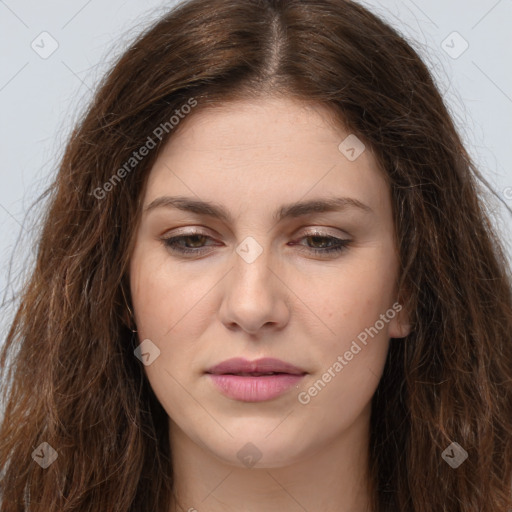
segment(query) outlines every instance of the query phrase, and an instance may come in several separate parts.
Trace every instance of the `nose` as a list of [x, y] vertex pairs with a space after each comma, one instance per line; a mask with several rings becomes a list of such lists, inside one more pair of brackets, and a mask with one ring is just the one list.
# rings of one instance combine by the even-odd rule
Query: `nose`
[[220, 319], [229, 330], [241, 330], [252, 335], [256, 335], [263, 330], [281, 330], [287, 323], [290, 316], [290, 291], [286, 286], [284, 276], [280, 275], [279, 269], [272, 265], [272, 257], [268, 250], [264, 250], [254, 261], [244, 259], [237, 252], [233, 256], [233, 267], [224, 280], [222, 302], [219, 311]]

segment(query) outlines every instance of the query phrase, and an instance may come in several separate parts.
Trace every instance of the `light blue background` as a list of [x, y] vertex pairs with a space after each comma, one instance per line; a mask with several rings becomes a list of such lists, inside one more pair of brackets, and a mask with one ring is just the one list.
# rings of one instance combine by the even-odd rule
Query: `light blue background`
[[[67, 0], [39, 2], [35, 0], [0, 0], [1, 65], [0, 70], [1, 145], [0, 192], [0, 296], [2, 300], [0, 328], [4, 334], [14, 310], [11, 299], [32, 260], [37, 238], [29, 228], [37, 217], [37, 211], [27, 216], [28, 207], [44, 188], [55, 171], [72, 126], [90, 98], [92, 90], [102, 75], [141, 29], [165, 12], [174, 2], [131, 0]], [[441, 1], [397, 0], [385, 2], [371, 1], [361, 2], [391, 22], [410, 40], [432, 69], [470, 152], [488, 181], [507, 203], [512, 208], [512, 75], [511, 71], [512, 53], [512, 0], [461, 0]], [[512, 262], [511, 216], [496, 202], [495, 221], [505, 241]], [[48, 59], [42, 59], [30, 45], [44, 30], [58, 42], [58, 48]], [[456, 30], [470, 46], [456, 60], [449, 56], [441, 44]], [[448, 43], [456, 53], [463, 41], [451, 36]], [[11, 258], [13, 282], [7, 288], [7, 275]], [[14, 246], [20, 234], [20, 243]]]

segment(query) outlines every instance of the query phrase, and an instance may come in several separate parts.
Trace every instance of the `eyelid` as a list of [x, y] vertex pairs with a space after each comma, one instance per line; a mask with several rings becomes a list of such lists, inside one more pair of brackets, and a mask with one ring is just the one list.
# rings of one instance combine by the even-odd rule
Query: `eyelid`
[[186, 226], [167, 231], [163, 233], [162, 237], [168, 238], [178, 236], [190, 236], [199, 235], [208, 236], [214, 238], [220, 235], [216, 232], [203, 226]]
[[331, 233], [325, 230], [329, 228], [325, 227], [323, 228], [309, 228], [309, 231], [307, 227], [305, 232], [301, 232], [301, 236], [309, 236], [330, 237], [339, 238], [341, 237], [352, 238], [349, 233], [338, 228], [330, 228], [331, 229], [337, 229], [338, 233]]
[[[185, 226], [187, 227], [176, 228], [176, 230], [168, 231], [163, 234], [161, 238], [167, 238], [181, 236], [193, 236], [195, 235], [206, 236], [214, 238], [220, 236], [216, 231], [212, 235], [212, 230], [201, 226]], [[306, 231], [297, 230], [297, 236], [303, 237], [308, 236], [331, 237], [338, 238], [342, 237], [351, 238], [351, 236], [348, 232], [332, 227], [322, 227], [324, 228], [315, 227], [313, 228], [305, 228]], [[325, 229], [337, 229], [339, 233], [330, 233]]]
[[[346, 238], [339, 236], [334, 236], [323, 232], [316, 227], [312, 232], [304, 232], [299, 237], [292, 241], [287, 243], [287, 245], [296, 246], [299, 251], [308, 254], [313, 254], [319, 257], [331, 259], [341, 256], [353, 243], [352, 237]], [[189, 259], [202, 256], [210, 253], [208, 246], [215, 246], [215, 243], [196, 248], [179, 247], [178, 242], [180, 240], [195, 237], [203, 237], [210, 241], [215, 241], [214, 237], [196, 230], [194, 231], [187, 231], [169, 236], [165, 236], [160, 237], [161, 242], [172, 252], [176, 253], [180, 257]], [[328, 243], [335, 244], [328, 247], [320, 248], [308, 247], [300, 244], [300, 241], [308, 238], [318, 238], [331, 241]]]

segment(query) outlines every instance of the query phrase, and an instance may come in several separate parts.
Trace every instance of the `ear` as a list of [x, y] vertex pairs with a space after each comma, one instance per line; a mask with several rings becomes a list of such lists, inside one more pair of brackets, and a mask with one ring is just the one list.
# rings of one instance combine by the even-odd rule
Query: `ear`
[[400, 304], [399, 302], [395, 302], [391, 308], [387, 311], [388, 318], [391, 318], [389, 325], [389, 329], [388, 333], [391, 338], [403, 338], [407, 336], [412, 330], [410, 322], [410, 318], [408, 313], [405, 307]]

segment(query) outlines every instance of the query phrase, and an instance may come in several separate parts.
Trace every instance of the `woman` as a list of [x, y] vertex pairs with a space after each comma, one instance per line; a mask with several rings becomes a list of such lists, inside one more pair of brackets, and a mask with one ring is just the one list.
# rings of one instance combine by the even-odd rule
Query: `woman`
[[194, 0], [181, 4], [138, 38], [108, 74], [69, 142], [51, 193], [36, 263], [2, 353], [2, 366], [11, 352], [6, 407], [1, 429], [2, 511], [162, 511], [279, 510], [508, 512], [512, 507], [512, 297], [507, 262], [479, 197], [475, 170], [428, 71], [412, 48], [392, 29], [356, 3], [340, 0], [282, 1]]

